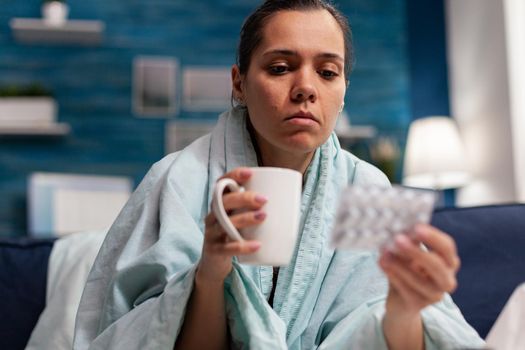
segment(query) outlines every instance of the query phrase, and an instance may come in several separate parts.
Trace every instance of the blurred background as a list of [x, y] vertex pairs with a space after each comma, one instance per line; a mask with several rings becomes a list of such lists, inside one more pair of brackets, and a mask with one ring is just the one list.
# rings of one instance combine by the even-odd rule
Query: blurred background
[[[0, 0], [0, 236], [51, 235], [89, 228], [85, 222], [109, 222], [154, 162], [211, 129], [219, 113], [229, 106], [229, 70], [234, 61], [239, 32], [243, 20], [259, 3], [252, 0], [198, 1], [176, 0], [104, 0], [82, 1]], [[381, 168], [394, 183], [401, 183], [407, 175], [430, 175], [430, 180], [414, 182], [417, 186], [445, 190], [445, 205], [469, 205], [525, 201], [525, 140], [524, 74], [520, 66], [525, 60], [524, 26], [525, 10], [520, 0], [339, 0], [336, 5], [349, 17], [353, 29], [356, 58], [342, 120], [337, 129], [343, 146]], [[444, 116], [453, 121], [464, 149], [452, 148], [449, 152], [464, 157], [449, 165], [446, 157], [434, 159], [425, 154], [410, 167], [410, 174], [403, 171], [409, 129], [412, 122], [429, 116]], [[450, 170], [467, 175], [455, 182], [439, 181], [441, 172]], [[443, 150], [453, 136], [440, 135], [433, 143]], [[91, 214], [78, 219], [78, 212]], [[422, 150], [425, 146], [418, 143], [414, 149]], [[417, 165], [426, 162], [422, 171]], [[440, 169], [428, 165], [439, 164]]]

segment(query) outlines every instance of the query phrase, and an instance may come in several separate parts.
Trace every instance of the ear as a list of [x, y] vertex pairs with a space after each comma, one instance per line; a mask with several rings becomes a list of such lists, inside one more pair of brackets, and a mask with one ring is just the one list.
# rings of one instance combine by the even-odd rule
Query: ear
[[232, 66], [231, 75], [232, 83], [233, 95], [234, 99], [238, 101], [242, 101], [243, 97], [243, 80], [238, 66], [236, 64]]

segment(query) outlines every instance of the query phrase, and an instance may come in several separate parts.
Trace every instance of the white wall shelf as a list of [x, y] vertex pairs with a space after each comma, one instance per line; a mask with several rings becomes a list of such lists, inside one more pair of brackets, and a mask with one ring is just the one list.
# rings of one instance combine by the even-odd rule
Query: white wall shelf
[[15, 40], [22, 43], [35, 44], [43, 43], [58, 44], [95, 45], [102, 43], [103, 33], [106, 25], [101, 21], [95, 20], [68, 20], [65, 24], [58, 26], [49, 25], [41, 19], [37, 18], [13, 18], [10, 22], [10, 26]]
[[341, 141], [345, 141], [354, 142], [362, 140], [371, 139], [378, 133], [375, 127], [371, 126], [361, 125], [363, 126], [352, 126], [348, 129], [343, 131], [335, 131], [338, 137]]
[[71, 129], [70, 125], [66, 123], [55, 123], [50, 125], [30, 126], [0, 126], [0, 137], [8, 136], [13, 137], [26, 137], [35, 136], [42, 137], [40, 136], [53, 137], [64, 136], [70, 133]]

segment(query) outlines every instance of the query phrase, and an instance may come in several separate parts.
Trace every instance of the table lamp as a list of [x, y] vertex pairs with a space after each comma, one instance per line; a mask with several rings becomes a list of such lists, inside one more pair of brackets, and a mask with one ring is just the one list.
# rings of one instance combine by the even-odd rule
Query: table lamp
[[457, 126], [452, 118], [441, 116], [432, 116], [413, 121], [409, 129], [404, 165], [404, 173], [403, 184], [411, 187], [428, 188], [439, 190], [457, 188], [465, 185], [469, 178], [466, 165], [466, 157]]

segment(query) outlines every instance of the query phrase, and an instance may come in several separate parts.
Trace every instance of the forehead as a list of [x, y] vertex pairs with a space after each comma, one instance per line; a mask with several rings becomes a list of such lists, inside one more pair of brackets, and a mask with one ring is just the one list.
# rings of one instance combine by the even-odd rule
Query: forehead
[[344, 39], [343, 32], [337, 21], [328, 11], [323, 9], [319, 10], [297, 11], [282, 11], [278, 12], [269, 18], [262, 31], [262, 41], [256, 52], [262, 53], [267, 50], [276, 48], [318, 53], [321, 52], [329, 52], [338, 54], [344, 58]]

